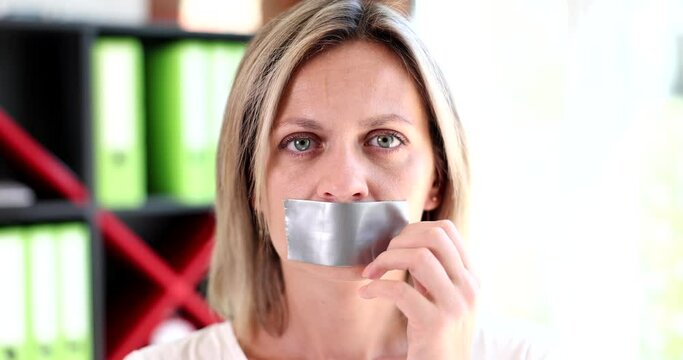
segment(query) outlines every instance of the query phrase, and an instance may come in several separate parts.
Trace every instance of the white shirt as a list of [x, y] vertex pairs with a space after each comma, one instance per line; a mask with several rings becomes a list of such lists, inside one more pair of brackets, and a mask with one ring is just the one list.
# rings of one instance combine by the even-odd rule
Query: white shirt
[[[132, 352], [123, 360], [247, 360], [246, 356], [240, 347], [229, 321], [209, 326], [193, 333], [187, 337], [167, 344], [154, 345]], [[505, 337], [488, 335], [481, 329], [474, 338], [472, 360], [539, 360], [548, 358], [546, 353], [533, 348], [527, 341]]]

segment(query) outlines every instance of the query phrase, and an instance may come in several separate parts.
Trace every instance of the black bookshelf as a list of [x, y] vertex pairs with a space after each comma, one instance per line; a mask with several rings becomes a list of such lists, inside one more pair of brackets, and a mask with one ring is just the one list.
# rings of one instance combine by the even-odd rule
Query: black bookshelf
[[25, 225], [49, 222], [58, 222], [75, 221], [86, 222], [88, 218], [88, 214], [91, 210], [90, 208], [76, 205], [64, 200], [45, 200], [28, 207], [16, 207], [0, 208], [0, 226], [17, 225]]
[[[158, 25], [136, 26], [101, 25], [75, 22], [48, 22], [0, 19], [0, 105], [16, 122], [72, 172], [90, 192], [94, 195], [94, 159], [91, 84], [91, 49], [100, 36], [124, 36], [140, 39], [144, 49], [162, 43], [188, 39], [215, 41], [247, 42], [251, 37], [246, 35], [191, 32], [174, 27]], [[173, 248], [184, 249], [181, 238], [174, 239], [172, 245], [166, 245], [165, 239], [170, 228], [184, 222], [187, 229], [213, 215], [213, 205], [186, 205], [165, 197], [151, 194], [145, 204], [137, 208], [121, 210], [101, 208], [94, 199], [78, 206], [70, 203], [34, 176], [25, 172], [0, 146], [0, 179], [6, 178], [26, 184], [36, 193], [36, 205], [20, 208], [0, 208], [0, 226], [73, 221], [82, 221], [91, 231], [93, 312], [94, 359], [108, 359], [106, 312], [108, 302], [116, 300], [119, 268], [107, 269], [108, 264], [126, 264], [125, 260], [111, 259], [102, 234], [99, 213], [109, 210], [162, 256]], [[121, 272], [128, 275], [136, 270]]]
[[113, 210], [115, 214], [122, 218], [144, 218], [164, 216], [192, 215], [195, 214], [204, 214], [213, 212], [213, 204], [185, 204], [171, 198], [157, 195], [148, 198], [144, 205], [137, 208]]
[[175, 26], [158, 24], [152, 24], [140, 26], [130, 26], [99, 24], [82, 23], [76, 22], [40, 22], [16, 19], [10, 20], [4, 20], [0, 19], [0, 31], [11, 31], [34, 32], [43, 34], [52, 33], [67, 33], [78, 34], [86, 32], [91, 32], [97, 35], [110, 36], [130, 36], [140, 38], [152, 38], [168, 40], [194, 39], [209, 40], [221, 40], [246, 42], [251, 39], [251, 35], [219, 33], [188, 31]]

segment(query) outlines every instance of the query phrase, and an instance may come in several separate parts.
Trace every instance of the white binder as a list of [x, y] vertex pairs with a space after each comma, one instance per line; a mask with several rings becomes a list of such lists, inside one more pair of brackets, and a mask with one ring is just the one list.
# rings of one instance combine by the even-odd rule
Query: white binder
[[34, 225], [27, 229], [27, 236], [29, 256], [29, 312], [30, 316], [29, 333], [31, 340], [31, 352], [34, 359], [53, 359], [57, 357], [58, 347], [58, 317], [57, 248], [52, 226], [48, 225]]
[[26, 251], [25, 242], [20, 228], [15, 227], [0, 228], [0, 288], [3, 292], [0, 296], [0, 359], [11, 358], [19, 360], [27, 359], [26, 350], [28, 338], [26, 323], [27, 318], [26, 267]]

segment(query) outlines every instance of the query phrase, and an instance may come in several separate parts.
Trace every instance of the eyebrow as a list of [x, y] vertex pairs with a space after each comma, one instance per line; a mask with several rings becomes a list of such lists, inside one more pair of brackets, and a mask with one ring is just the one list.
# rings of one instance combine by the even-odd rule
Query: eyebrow
[[316, 121], [308, 118], [303, 118], [296, 117], [292, 118], [287, 118], [281, 121], [276, 124], [276, 129], [285, 125], [294, 125], [310, 130], [314, 130], [319, 131], [324, 128]]
[[402, 122], [410, 125], [414, 125], [413, 122], [397, 114], [392, 113], [390, 114], [385, 114], [372, 117], [365, 120], [361, 122], [361, 126], [362, 125], [367, 128], [378, 127], [382, 126], [390, 122], [395, 121]]
[[[414, 125], [413, 122], [399, 115], [391, 113], [392, 114], [385, 114], [371, 117], [362, 121], [361, 120], [361, 125], [366, 128], [380, 127], [390, 122], [395, 121], [402, 122], [410, 125]], [[321, 131], [323, 128], [317, 121], [309, 118], [291, 117], [293, 118], [287, 118], [277, 123], [275, 128], [278, 128], [287, 125], [293, 125], [314, 131]]]

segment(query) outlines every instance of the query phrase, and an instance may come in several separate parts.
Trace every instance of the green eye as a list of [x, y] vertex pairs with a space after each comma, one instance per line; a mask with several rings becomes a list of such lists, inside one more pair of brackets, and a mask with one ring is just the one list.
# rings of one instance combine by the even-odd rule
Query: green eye
[[305, 151], [309, 149], [311, 144], [311, 140], [307, 138], [301, 138], [293, 141], [295, 149], [299, 151]]

